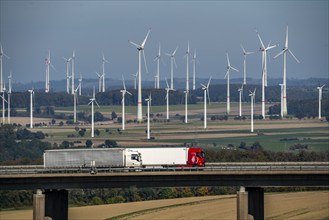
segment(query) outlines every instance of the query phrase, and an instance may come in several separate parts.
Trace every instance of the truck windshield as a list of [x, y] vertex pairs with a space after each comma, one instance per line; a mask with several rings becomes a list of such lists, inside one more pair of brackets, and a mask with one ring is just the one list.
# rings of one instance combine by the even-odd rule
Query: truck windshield
[[135, 160], [139, 162], [139, 155], [137, 154], [131, 154], [131, 160]]

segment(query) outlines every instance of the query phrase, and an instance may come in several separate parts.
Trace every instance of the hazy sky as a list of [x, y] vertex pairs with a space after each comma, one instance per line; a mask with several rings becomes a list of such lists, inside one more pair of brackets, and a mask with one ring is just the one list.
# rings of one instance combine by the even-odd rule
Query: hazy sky
[[[131, 74], [137, 72], [137, 49], [128, 42], [129, 39], [137, 43], [141, 43], [150, 27], [152, 29], [145, 47], [145, 51], [149, 72], [148, 76], [143, 69], [143, 80], [152, 80], [157, 67], [154, 61], [160, 41], [163, 52], [171, 52], [179, 45], [176, 58], [178, 68], [174, 70], [175, 77], [185, 78], [186, 64], [185, 53], [189, 39], [192, 52], [196, 49], [200, 65], [197, 65], [197, 77], [207, 78], [211, 75], [218, 79], [224, 77], [226, 70], [226, 58], [225, 51], [229, 52], [231, 64], [241, 72], [232, 74], [232, 78], [243, 77], [243, 58], [240, 42], [249, 51], [257, 52], [247, 57], [248, 77], [261, 78], [261, 55], [259, 51], [260, 44], [254, 29], [259, 31], [265, 44], [272, 40], [272, 44], [280, 44], [277, 48], [271, 50], [268, 71], [269, 78], [281, 78], [283, 74], [283, 56], [273, 60], [272, 57], [281, 51], [284, 43], [286, 25], [289, 24], [289, 47], [302, 63], [298, 64], [288, 55], [287, 74], [289, 78], [328, 77], [328, 1], [187, 1], [34, 1], [7, 1], [1, 0], [1, 25], [0, 38], [4, 51], [11, 59], [3, 58], [3, 72], [5, 81], [12, 69], [14, 81], [18, 82], [45, 81], [45, 69], [44, 60], [49, 48], [51, 52], [51, 60], [57, 71], [51, 70], [50, 80], [66, 79], [66, 64], [62, 57], [70, 57], [74, 48], [76, 50], [75, 75], [82, 74], [84, 78], [97, 78], [95, 71], [100, 71], [101, 65], [102, 51], [110, 62], [106, 67], [107, 78], [121, 79], [122, 73], [126, 79], [131, 79]], [[165, 64], [161, 66], [161, 78], [170, 77], [170, 58], [163, 54], [163, 60]], [[190, 65], [190, 77], [192, 73]]]

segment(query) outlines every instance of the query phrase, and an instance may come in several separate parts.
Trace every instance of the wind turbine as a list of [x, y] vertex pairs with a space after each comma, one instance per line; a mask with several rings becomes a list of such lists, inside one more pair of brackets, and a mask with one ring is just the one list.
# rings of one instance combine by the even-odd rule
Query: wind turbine
[[166, 93], [166, 97], [165, 97], [167, 104], [167, 114], [166, 119], [169, 120], [169, 92], [172, 91], [177, 91], [175, 90], [170, 88], [168, 84], [167, 78], [165, 78], [166, 83], [167, 87], [166, 89], [165, 87]]
[[136, 91], [136, 83], [138, 74], [138, 70], [136, 73], [137, 74], [131, 74], [134, 78], [134, 88]]
[[242, 117], [242, 101], [243, 87], [243, 83], [242, 86], [238, 89], [239, 95], [239, 116]]
[[283, 102], [281, 102], [281, 104], [283, 107], [283, 112], [281, 117], [288, 115], [287, 114], [287, 105], [286, 88], [286, 55], [288, 51], [298, 64], [299, 63], [301, 62], [299, 61], [288, 47], [288, 26], [287, 24], [286, 31], [285, 45], [282, 51], [275, 56], [273, 57], [276, 58], [282, 54], [283, 54], [283, 74]]
[[250, 92], [249, 95], [251, 98], [251, 131], [253, 134], [254, 130], [253, 115], [253, 105], [255, 101], [255, 97], [256, 87], [253, 92], [249, 91]]
[[48, 52], [48, 57], [45, 58], [46, 71], [45, 78], [46, 76], [45, 85], [45, 91], [47, 94], [50, 90], [50, 65], [55, 71], [55, 69], [51, 62], [50, 57], [50, 49]]
[[151, 95], [151, 93], [148, 98], [144, 100], [147, 102], [147, 138], [149, 141], [150, 137], [150, 104], [152, 100]]
[[325, 83], [323, 86], [319, 87], [316, 88], [319, 90], [319, 109], [318, 112], [319, 110], [318, 116], [320, 120], [321, 118], [321, 108], [322, 94], [322, 90], [325, 85]]
[[244, 48], [242, 44], [241, 43], [241, 47], [243, 51], [244, 59], [244, 76], [243, 85], [246, 85], [246, 61], [247, 55], [253, 54], [255, 52], [247, 52]]
[[183, 122], [188, 123], [188, 119], [187, 104], [188, 95], [189, 91], [188, 90], [184, 90], [185, 96], [185, 121]]
[[11, 123], [10, 119], [11, 115], [11, 100], [12, 84], [12, 72], [10, 72], [10, 75], [8, 77], [8, 85], [9, 83], [8, 87], [9, 86], [7, 94], [8, 94], [8, 114], [7, 112], [8, 116], [8, 121], [9, 125]]
[[105, 59], [104, 53], [102, 53], [102, 92], [105, 92], [105, 63], [109, 63], [109, 61]]
[[79, 86], [74, 90], [74, 122], [75, 124], [77, 120], [76, 113], [77, 98], [77, 93], [79, 89], [81, 86], [81, 84], [77, 85]]
[[2, 97], [0, 94], [0, 98], [1, 97], [3, 102], [2, 103], [2, 123], [5, 124], [5, 102], [6, 102], [8, 103], [6, 99], [5, 98], [5, 93], [6, 89], [5, 87], [5, 83], [3, 84], [2, 93]]
[[34, 93], [34, 89], [33, 86], [31, 90], [28, 90], [28, 91], [30, 94], [30, 128], [33, 128], [33, 99]]
[[231, 113], [230, 112], [230, 71], [231, 69], [237, 72], [238, 72], [240, 71], [233, 67], [232, 67], [230, 63], [228, 54], [226, 51], [227, 63], [227, 71], [224, 77], [225, 78], [227, 78], [227, 114]]
[[74, 82], [75, 78], [74, 73], [75, 75], [74, 69], [75, 55], [75, 50], [73, 50], [72, 59], [71, 57], [72, 65], [72, 73], [71, 77], [72, 81], [71, 88], [72, 86], [72, 93], [74, 96], [74, 87], [75, 89]]
[[79, 96], [81, 96], [81, 88], [82, 84], [81, 86], [82, 82], [82, 76], [80, 73], [80, 78], [78, 79], [79, 85]]
[[68, 59], [64, 57], [63, 58], [66, 62], [66, 74], [67, 86], [67, 90], [66, 88], [68, 95], [70, 91], [69, 85], [70, 83], [70, 79], [71, 77], [69, 72], [70, 70], [70, 62], [72, 58], [68, 58]]
[[125, 94], [128, 93], [129, 95], [133, 95], [128, 91], [127, 92], [126, 88], [123, 75], [122, 76], [123, 84], [123, 88], [125, 89], [119, 91], [122, 93], [122, 130], [125, 130]]
[[267, 51], [277, 46], [278, 45], [270, 45], [271, 41], [269, 43], [267, 46], [268, 47], [265, 47], [258, 31], [256, 30], [257, 35], [261, 44], [261, 46], [260, 50], [262, 53], [262, 115], [264, 119], [265, 117], [265, 87], [267, 87]]
[[3, 51], [2, 45], [0, 42], [0, 72], [1, 70], [0, 77], [0, 92], [2, 92], [4, 84], [3, 81], [3, 72], [2, 57], [5, 56], [8, 60], [9, 58]]
[[94, 102], [96, 103], [98, 107], [99, 107], [99, 106], [95, 98], [95, 86], [93, 89], [93, 96], [90, 100], [89, 98], [90, 102], [87, 104], [89, 105], [91, 104], [92, 109], [91, 118], [91, 122], [92, 126], [91, 131], [91, 136], [93, 139], [94, 135]]
[[200, 63], [199, 62], [199, 61], [196, 56], [196, 50], [195, 48], [194, 53], [192, 60], [191, 60], [193, 64], [193, 90], [195, 90], [195, 85], [196, 81], [195, 77], [196, 79], [195, 69], [196, 71], [196, 62]]
[[137, 120], [138, 122], [142, 122], [143, 118], [142, 117], [142, 95], [141, 76], [142, 76], [141, 69], [142, 64], [141, 66], [142, 53], [143, 55], [146, 72], [148, 72], [146, 62], [144, 50], [145, 44], [149, 35], [151, 29], [149, 29], [147, 34], [145, 38], [141, 44], [140, 45], [133, 42], [129, 40], [128, 41], [136, 47], [138, 51], [138, 97], [137, 116]]
[[173, 66], [174, 64], [177, 69], [177, 67], [175, 57], [175, 55], [178, 49], [178, 45], [175, 50], [174, 49], [173, 53], [170, 54], [168, 53], [165, 54], [170, 57], [171, 61], [171, 84], [170, 88], [173, 89], [174, 89], [173, 86]]
[[206, 87], [205, 85], [201, 83], [202, 88], [204, 91], [204, 129], [208, 128], [207, 127], [207, 97], [208, 95], [208, 100], [210, 104], [209, 89], [210, 82], [212, 77], [210, 77], [208, 83]]
[[96, 72], [97, 75], [99, 80], [99, 92], [103, 91], [102, 90], [102, 77], [104, 77], [104, 75], [101, 75], [97, 73], [99, 72]]
[[284, 91], [283, 87], [284, 89], [284, 84], [279, 84], [280, 86], [280, 115], [282, 119], [283, 117], [283, 89]]
[[160, 88], [160, 58], [162, 61], [161, 56], [161, 46], [159, 42], [159, 48], [158, 53], [154, 60], [155, 61], [157, 62], [157, 72], [155, 78], [155, 88], [158, 89]]

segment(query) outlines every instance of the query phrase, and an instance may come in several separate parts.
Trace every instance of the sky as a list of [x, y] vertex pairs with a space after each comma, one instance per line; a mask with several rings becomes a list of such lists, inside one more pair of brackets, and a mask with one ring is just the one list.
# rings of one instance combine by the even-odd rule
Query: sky
[[[150, 27], [151, 31], [145, 46], [145, 52], [149, 74], [142, 69], [142, 80], [153, 80], [156, 69], [155, 57], [157, 53], [159, 42], [161, 46], [163, 63], [160, 68], [160, 79], [170, 78], [170, 58], [163, 53], [170, 53], [178, 46], [176, 57], [177, 66], [174, 70], [174, 77], [184, 78], [186, 73], [186, 60], [185, 55], [189, 41], [192, 54], [196, 48], [199, 63], [196, 68], [197, 77], [223, 79], [226, 72], [226, 50], [229, 54], [231, 65], [240, 71], [231, 73], [231, 78], [241, 78], [243, 74], [243, 56], [240, 44], [247, 50], [256, 52], [247, 57], [247, 77], [261, 78], [261, 62], [260, 43], [254, 29], [258, 30], [265, 44], [271, 43], [279, 46], [269, 51], [268, 78], [283, 78], [283, 56], [273, 59], [275, 55], [281, 51], [284, 45], [286, 25], [289, 25], [289, 47], [301, 63], [297, 64], [290, 55], [287, 59], [287, 78], [310, 78], [308, 77], [328, 78], [328, 10], [328, 1], [179, 1], [17, 1], [0, 0], [0, 39], [4, 52], [10, 59], [3, 57], [3, 74], [5, 81], [12, 70], [14, 82], [28, 83], [45, 80], [45, 58], [49, 49], [51, 53], [51, 61], [56, 70], [50, 69], [50, 80], [66, 79], [66, 64], [63, 57], [70, 57], [74, 48], [76, 52], [75, 75], [82, 74], [83, 78], [97, 78], [96, 72], [101, 71], [102, 52], [110, 63], [105, 65], [106, 78], [121, 79], [122, 75], [127, 79], [132, 79], [131, 74], [136, 73], [138, 66], [138, 54], [135, 46], [127, 41], [132, 40], [140, 45]], [[190, 77], [192, 74], [192, 66], [190, 62]]]

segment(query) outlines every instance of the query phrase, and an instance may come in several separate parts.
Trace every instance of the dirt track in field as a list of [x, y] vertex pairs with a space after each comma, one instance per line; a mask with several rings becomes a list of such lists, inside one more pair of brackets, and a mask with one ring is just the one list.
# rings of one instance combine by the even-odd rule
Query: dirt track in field
[[[197, 197], [151, 201], [127, 203], [123, 204], [101, 205], [97, 206], [77, 207], [69, 209], [69, 219], [76, 220], [91, 220], [112, 218], [127, 214], [124, 218], [118, 218], [121, 219], [205, 219], [227, 220], [236, 219], [236, 195], [230, 195], [228, 196], [219, 196]], [[270, 220], [283, 219], [299, 220], [318, 219], [329, 219], [329, 191], [319, 191], [315, 192], [279, 193], [265, 194], [265, 218]], [[0, 212], [0, 220], [6, 220], [13, 219], [17, 220], [26, 219], [32, 219], [32, 210], [22, 211], [12, 211]]]

